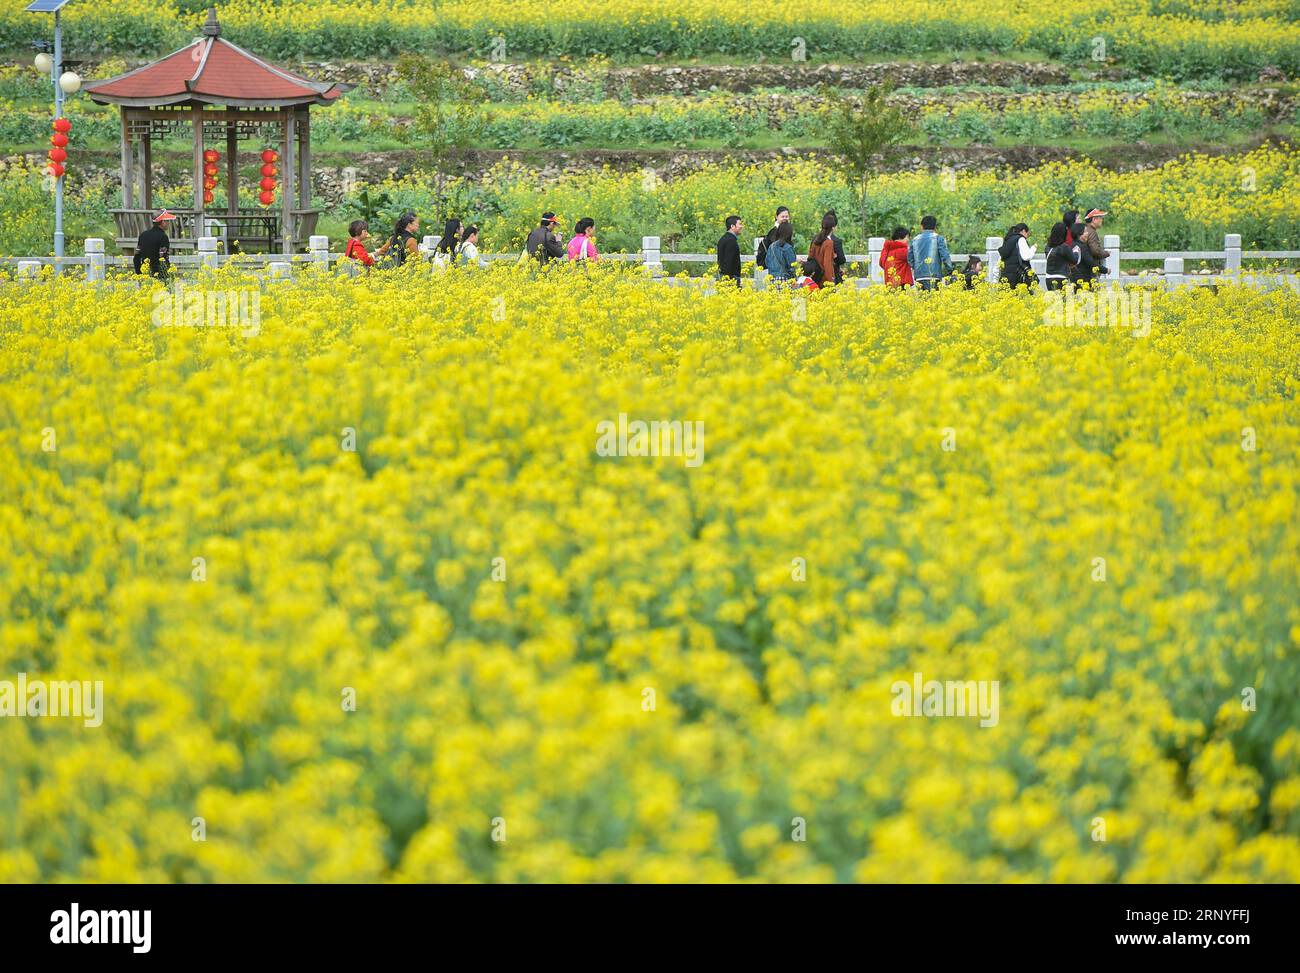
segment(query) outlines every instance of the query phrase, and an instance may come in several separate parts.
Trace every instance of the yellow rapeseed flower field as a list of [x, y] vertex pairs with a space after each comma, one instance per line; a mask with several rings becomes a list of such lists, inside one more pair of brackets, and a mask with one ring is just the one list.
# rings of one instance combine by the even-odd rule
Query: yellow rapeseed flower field
[[[1049, 326], [1038, 299], [987, 289], [924, 294], [834, 289], [802, 299], [776, 291], [703, 294], [606, 268], [535, 275], [513, 265], [479, 273], [312, 276], [272, 285], [225, 270], [201, 286], [249, 298], [257, 327], [186, 327], [160, 316], [161, 285], [0, 281], [0, 679], [103, 680], [102, 726], [46, 717], [0, 718], [0, 881], [981, 881], [1300, 881], [1299, 591], [1300, 587], [1300, 294], [1239, 288], [1152, 295], [1149, 329]], [[916, 675], [1000, 686], [995, 718], [897, 716], [898, 691]], [[605, 455], [599, 429], [621, 418], [702, 423], [699, 455]]]
[[[220, 4], [220, 20], [240, 41], [269, 56], [382, 57], [416, 48], [488, 58], [498, 37], [510, 59], [601, 56], [627, 58], [656, 56], [743, 58], [907, 58], [921, 53], [981, 50], [1016, 53], [1028, 50], [1070, 60], [1087, 58], [1147, 72], [1182, 77], [1232, 73], [1241, 78], [1270, 64], [1290, 73], [1300, 61], [1300, 29], [1290, 0], [1188, 2], [1169, 0], [1137, 5], [1123, 0], [1103, 0], [1071, 9], [1029, 5], [998, 10], [994, 17], [981, 0], [914, 0], [904, 5], [882, 0], [859, 0], [838, 10], [835, 18], [812, 18], [798, 0], [771, 0], [763, 5], [742, 6], [725, 0], [698, 0], [673, 8], [654, 0], [596, 0], [561, 6], [541, 0], [442, 0], [434, 5], [420, 0], [227, 0]], [[182, 41], [202, 22], [204, 4], [166, 0], [119, 0], [109, 5], [72, 5], [66, 13], [71, 40], [82, 49], [144, 53], [150, 46]], [[22, 22], [26, 0], [0, 0], [0, 42], [26, 41], [30, 28]]]

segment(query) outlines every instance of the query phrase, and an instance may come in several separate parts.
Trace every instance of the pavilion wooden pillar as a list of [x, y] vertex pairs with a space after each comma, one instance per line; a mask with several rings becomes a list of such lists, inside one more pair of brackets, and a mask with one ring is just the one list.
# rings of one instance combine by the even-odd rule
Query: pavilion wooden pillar
[[204, 189], [203, 158], [204, 143], [203, 138], [203, 108], [198, 104], [191, 106], [191, 115], [193, 127], [193, 170], [194, 208], [196, 215], [194, 230], [195, 237], [204, 235], [202, 215], [204, 207], [203, 196]]
[[295, 185], [295, 170], [296, 112], [291, 106], [282, 110], [283, 128], [283, 146], [281, 154], [282, 195], [281, 232], [283, 244], [282, 252], [287, 255], [293, 253], [295, 240], [293, 217]]
[[311, 205], [310, 110], [308, 106], [301, 106], [298, 110], [298, 183], [297, 206], [298, 210], [308, 210]]
[[136, 183], [132, 188], [135, 201], [140, 207], [144, 207], [144, 142], [136, 135], [135, 141], [131, 143], [131, 177]]
[[141, 208], [145, 207], [144, 198], [144, 186], [145, 180], [143, 168], [143, 139], [138, 137], [132, 142], [132, 168], [134, 180], [134, 197]]
[[123, 209], [135, 209], [135, 179], [132, 147], [130, 139], [128, 116], [129, 109], [123, 107], [121, 111], [121, 178], [123, 190]]
[[152, 153], [150, 132], [147, 128], [142, 136], [141, 147], [141, 197], [143, 208], [153, 211], [152, 188]]
[[[232, 222], [238, 211], [238, 167], [237, 162], [238, 130], [235, 123], [227, 120], [226, 137], [227, 174], [228, 214]], [[230, 226], [230, 232], [234, 233], [234, 227]]]

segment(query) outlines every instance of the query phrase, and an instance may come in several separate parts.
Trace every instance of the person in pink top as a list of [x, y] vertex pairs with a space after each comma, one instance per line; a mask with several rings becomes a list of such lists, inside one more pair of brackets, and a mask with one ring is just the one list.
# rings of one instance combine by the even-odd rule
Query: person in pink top
[[567, 253], [569, 261], [591, 260], [596, 262], [600, 259], [594, 239], [594, 220], [590, 218], [581, 218], [575, 226], [575, 235], [568, 244]]

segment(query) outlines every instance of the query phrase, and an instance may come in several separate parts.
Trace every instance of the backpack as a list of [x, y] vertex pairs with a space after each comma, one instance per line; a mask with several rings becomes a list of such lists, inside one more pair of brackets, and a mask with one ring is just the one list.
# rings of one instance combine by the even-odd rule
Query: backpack
[[761, 268], [765, 268], [768, 248], [768, 243], [766, 235], [759, 243], [755, 253], [755, 257], [756, 265]]
[[380, 269], [395, 269], [402, 266], [407, 256], [406, 245], [406, 240], [401, 238], [400, 234], [395, 234], [390, 238], [388, 250], [377, 259], [375, 266]]
[[1020, 283], [1029, 283], [1031, 278], [1032, 264], [1021, 256], [1019, 246], [1022, 237], [1018, 234], [1013, 234], [1004, 239], [1002, 246], [998, 250], [999, 255], [1002, 259], [1004, 273], [1003, 279], [1014, 286]]

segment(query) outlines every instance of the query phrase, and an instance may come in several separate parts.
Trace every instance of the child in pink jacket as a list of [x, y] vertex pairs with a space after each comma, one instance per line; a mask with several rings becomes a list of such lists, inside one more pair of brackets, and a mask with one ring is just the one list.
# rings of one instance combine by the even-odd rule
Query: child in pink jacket
[[594, 240], [594, 220], [590, 218], [581, 218], [575, 226], [575, 235], [568, 244], [567, 253], [569, 261], [589, 260], [596, 261], [600, 259]]

